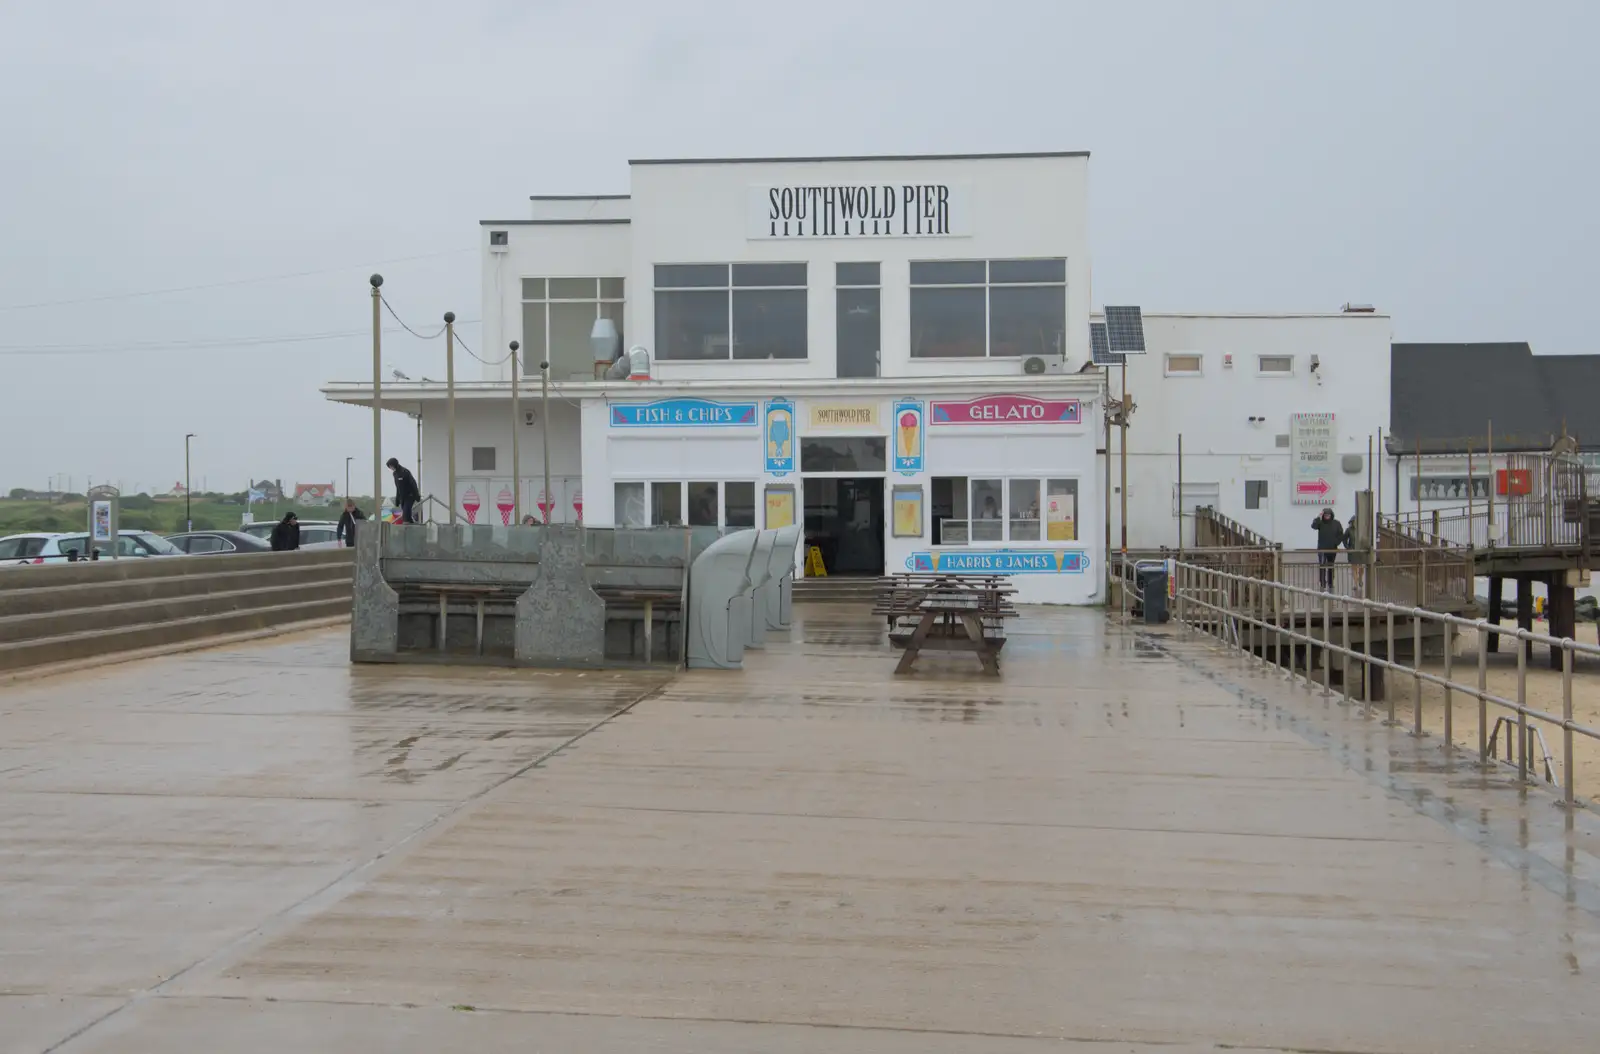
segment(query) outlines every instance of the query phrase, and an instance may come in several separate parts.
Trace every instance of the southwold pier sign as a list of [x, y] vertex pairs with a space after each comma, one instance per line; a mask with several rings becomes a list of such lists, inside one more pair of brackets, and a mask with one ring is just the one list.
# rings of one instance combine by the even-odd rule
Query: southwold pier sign
[[748, 190], [747, 237], [752, 240], [795, 238], [880, 238], [964, 236], [970, 234], [969, 187], [963, 184], [937, 183], [863, 183], [820, 185], [752, 186]]

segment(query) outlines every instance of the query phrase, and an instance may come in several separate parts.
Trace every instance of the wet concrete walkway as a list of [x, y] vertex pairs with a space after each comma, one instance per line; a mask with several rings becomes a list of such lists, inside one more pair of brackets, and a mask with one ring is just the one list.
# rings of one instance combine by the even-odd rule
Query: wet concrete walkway
[[742, 675], [349, 669], [338, 632], [0, 688], [0, 1052], [347, 1051], [957, 1052], [1274, 1050], [1368, 1052], [1589, 1050], [1599, 1034], [1600, 908], [1595, 824], [1409, 738], [1190, 636], [1109, 629], [1096, 611], [1030, 612], [1010, 636], [1002, 683], [980, 679], [971, 656], [925, 657], [914, 678], [895, 680], [880, 624], [848, 609], [802, 608], [792, 640], [751, 655]]

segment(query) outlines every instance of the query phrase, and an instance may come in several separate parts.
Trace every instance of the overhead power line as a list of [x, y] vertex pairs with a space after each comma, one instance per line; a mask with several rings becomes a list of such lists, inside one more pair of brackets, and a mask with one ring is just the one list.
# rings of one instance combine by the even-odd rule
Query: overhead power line
[[[370, 337], [370, 328], [326, 332], [269, 336], [265, 335], [184, 340], [151, 340], [110, 344], [52, 345], [18, 345], [0, 346], [0, 356], [38, 356], [154, 353], [260, 347]], [[392, 335], [413, 331], [389, 326], [379, 332]], [[477, 320], [458, 320], [457, 326], [476, 324]]]
[[360, 270], [412, 261], [438, 258], [480, 251], [476, 248], [465, 248], [389, 259], [368, 263], [344, 266], [173, 287], [9, 305], [0, 305], [0, 311], [16, 311], [105, 302], [210, 290]]

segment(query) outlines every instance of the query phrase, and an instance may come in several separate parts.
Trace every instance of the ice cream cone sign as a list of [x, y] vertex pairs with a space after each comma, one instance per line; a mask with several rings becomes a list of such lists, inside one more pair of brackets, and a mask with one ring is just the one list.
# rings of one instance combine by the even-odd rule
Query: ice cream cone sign
[[469, 524], [475, 524], [477, 514], [481, 506], [480, 496], [474, 487], [469, 486], [462, 496], [462, 508]]
[[900, 415], [898, 423], [898, 435], [901, 456], [909, 458], [915, 456], [917, 449], [917, 441], [919, 426], [919, 419], [917, 413], [907, 410]]
[[546, 523], [550, 523], [550, 513], [554, 505], [550, 502], [548, 493], [542, 489], [539, 492], [539, 499], [536, 506], [539, 508], [542, 522]]
[[573, 495], [572, 502], [577, 521], [582, 523], [583, 499], [581, 488]]
[[515, 508], [515, 498], [508, 486], [503, 486], [496, 498], [496, 509], [500, 513], [503, 525], [509, 526], [511, 518]]

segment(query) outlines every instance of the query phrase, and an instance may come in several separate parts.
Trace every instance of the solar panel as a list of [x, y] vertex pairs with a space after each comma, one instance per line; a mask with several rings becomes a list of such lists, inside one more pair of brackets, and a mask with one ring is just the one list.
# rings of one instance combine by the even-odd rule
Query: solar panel
[[1146, 350], [1143, 331], [1141, 310], [1138, 306], [1108, 307], [1104, 309], [1107, 329], [1109, 350], [1114, 353], [1144, 354]]
[[1091, 322], [1090, 328], [1092, 355], [1092, 361], [1099, 365], [1108, 365], [1123, 364], [1125, 360], [1124, 355], [1110, 353], [1106, 324], [1102, 322]]

